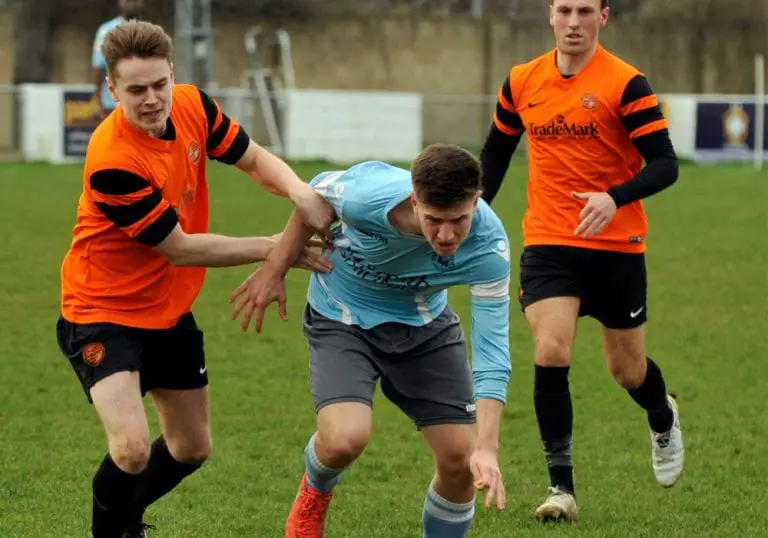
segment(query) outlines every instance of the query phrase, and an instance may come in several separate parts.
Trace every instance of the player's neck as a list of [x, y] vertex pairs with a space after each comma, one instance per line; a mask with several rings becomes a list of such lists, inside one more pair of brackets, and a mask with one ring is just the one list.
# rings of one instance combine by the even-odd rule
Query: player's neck
[[163, 126], [165, 127], [155, 129], [153, 130], [146, 131], [146, 134], [150, 136], [151, 137], [160, 139], [164, 136], [167, 130], [167, 127]]
[[575, 75], [585, 68], [595, 55], [599, 46], [597, 40], [596, 40], [590, 49], [580, 54], [576, 55], [563, 53], [558, 49], [556, 53], [556, 63], [558, 70], [562, 75], [567, 76]]

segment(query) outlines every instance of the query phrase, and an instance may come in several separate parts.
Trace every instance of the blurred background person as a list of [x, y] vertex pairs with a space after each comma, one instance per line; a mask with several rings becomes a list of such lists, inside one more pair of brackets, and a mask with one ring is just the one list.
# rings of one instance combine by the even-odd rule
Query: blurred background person
[[106, 72], [106, 63], [101, 51], [101, 47], [107, 34], [114, 28], [124, 21], [134, 19], [140, 19], [144, 8], [144, 0], [118, 0], [119, 15], [103, 23], [97, 30], [94, 41], [91, 63], [93, 70], [95, 89], [101, 111], [101, 119], [105, 118], [113, 111], [117, 104], [112, 97], [105, 82]]

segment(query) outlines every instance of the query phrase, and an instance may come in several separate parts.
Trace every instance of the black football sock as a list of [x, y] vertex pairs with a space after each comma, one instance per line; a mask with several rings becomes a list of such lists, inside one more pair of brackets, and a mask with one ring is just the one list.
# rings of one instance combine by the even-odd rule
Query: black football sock
[[569, 367], [546, 367], [535, 365], [534, 400], [536, 416], [548, 466], [551, 486], [557, 486], [574, 494], [573, 464], [571, 453], [571, 444], [573, 425], [573, 412], [568, 379]]
[[136, 475], [124, 472], [119, 468], [108, 454], [102, 462], [93, 479], [93, 497], [92, 530], [93, 538], [122, 538], [128, 522], [130, 507], [136, 497], [137, 491], [143, 477], [143, 473]]
[[138, 493], [131, 518], [129, 529], [135, 532], [140, 528], [145, 510], [153, 503], [171, 491], [185, 478], [200, 468], [203, 464], [195, 464], [179, 462], [171, 455], [163, 436], [155, 440], [152, 446], [148, 466], [143, 476], [143, 480]]
[[635, 389], [628, 390], [629, 394], [638, 405], [647, 411], [649, 424], [652, 430], [657, 433], [663, 433], [669, 431], [673, 423], [674, 418], [672, 410], [668, 405], [666, 388], [664, 379], [659, 368], [651, 358], [647, 358], [647, 369], [646, 376], [642, 384]]

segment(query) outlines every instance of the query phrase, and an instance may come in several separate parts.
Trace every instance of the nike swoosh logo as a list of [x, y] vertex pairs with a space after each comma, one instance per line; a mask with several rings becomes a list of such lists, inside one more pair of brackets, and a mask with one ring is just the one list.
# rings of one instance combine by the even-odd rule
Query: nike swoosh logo
[[204, 366], [200, 368], [199, 372], [201, 375], [205, 373], [207, 370], [207, 365], [204, 365]]
[[644, 310], [644, 306], [635, 311], [630, 312], [630, 316], [631, 318], [635, 318]]

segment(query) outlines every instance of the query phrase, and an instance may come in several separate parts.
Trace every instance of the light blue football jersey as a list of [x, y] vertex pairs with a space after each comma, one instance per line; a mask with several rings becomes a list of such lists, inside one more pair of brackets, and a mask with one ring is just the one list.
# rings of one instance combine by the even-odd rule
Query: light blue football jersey
[[[101, 51], [101, 47], [107, 34], [113, 29], [126, 20], [123, 16], [119, 16], [104, 22], [98, 29], [93, 44], [92, 56], [91, 63], [93, 68], [98, 69], [106, 69], [106, 62]], [[115, 108], [116, 104], [111, 95], [105, 82], [104, 83], [99, 97], [102, 105], [105, 110], [111, 110]]]
[[329, 273], [311, 275], [307, 299], [313, 308], [326, 317], [365, 329], [387, 322], [396, 322], [418, 326], [428, 324], [448, 306], [447, 288], [469, 284], [472, 298], [472, 318], [471, 339], [476, 398], [488, 397], [506, 401], [506, 386], [510, 375], [509, 327], [510, 244], [501, 220], [483, 200], [479, 201], [468, 235], [455, 254], [449, 257], [437, 256], [423, 236], [406, 234], [395, 229], [388, 217], [390, 211], [407, 199], [412, 191], [411, 172], [379, 161], [371, 161], [358, 164], [346, 170], [321, 173], [309, 184], [334, 207], [339, 220], [334, 230], [333, 251], [327, 254], [335, 268]]

